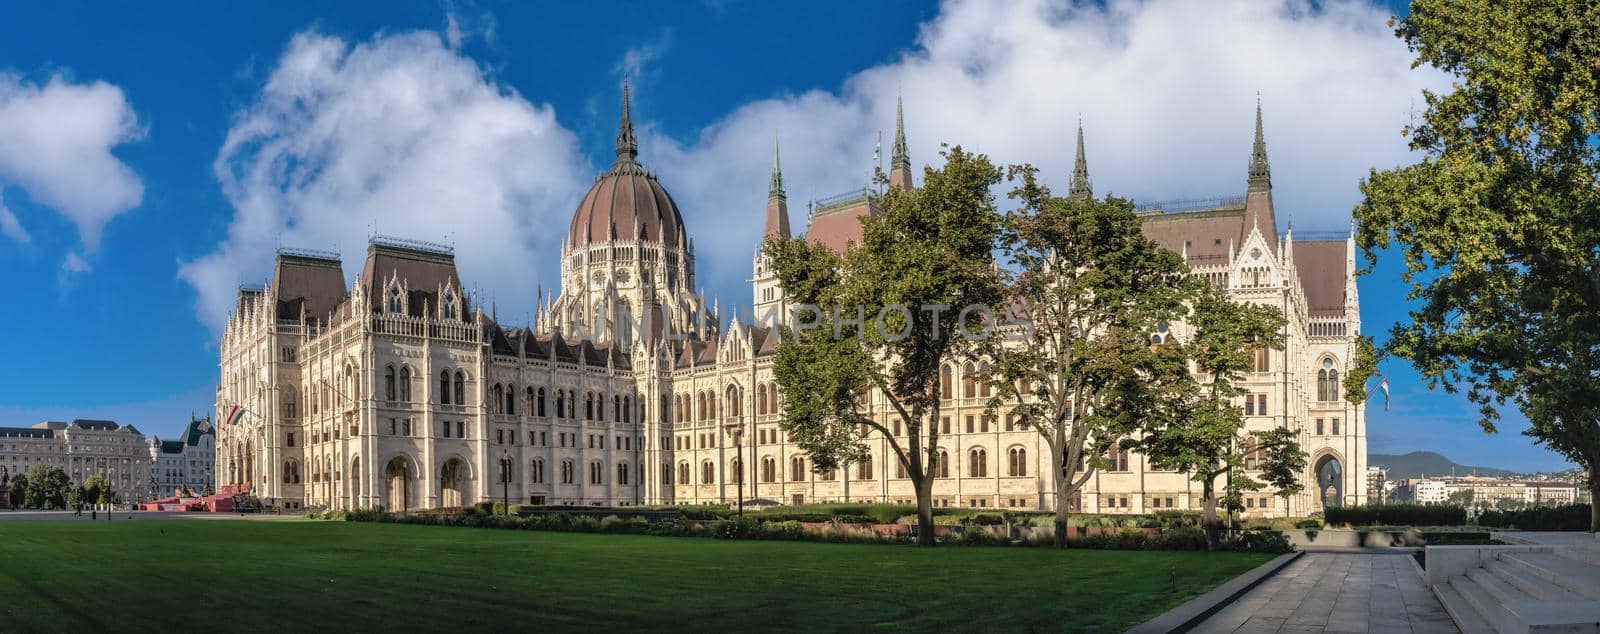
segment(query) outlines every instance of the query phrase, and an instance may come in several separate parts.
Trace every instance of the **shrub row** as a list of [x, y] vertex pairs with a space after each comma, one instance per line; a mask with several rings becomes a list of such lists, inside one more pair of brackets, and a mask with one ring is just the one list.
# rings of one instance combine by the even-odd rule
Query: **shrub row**
[[1589, 531], [1592, 510], [1590, 504], [1569, 504], [1558, 506], [1540, 506], [1514, 511], [1489, 510], [1478, 516], [1478, 525], [1486, 527], [1511, 528], [1526, 530], [1573, 531]]
[[1331, 526], [1349, 525], [1354, 526], [1384, 525], [1389, 526], [1461, 526], [1467, 523], [1466, 510], [1461, 506], [1405, 504], [1372, 504], [1361, 506], [1330, 506], [1325, 513], [1326, 523]]
[[[380, 509], [362, 509], [343, 511], [308, 512], [305, 517], [317, 519], [467, 527], [732, 539], [811, 541], [837, 543], [914, 543], [910, 536], [889, 536], [841, 522], [808, 529], [798, 520], [773, 520], [753, 517], [705, 520], [682, 519], [652, 522], [642, 517], [607, 516], [597, 520], [592, 514], [543, 513], [528, 516], [488, 514], [477, 508], [468, 508], [453, 514], [388, 513]], [[1205, 550], [1206, 544], [1204, 532], [1194, 527], [1176, 527], [1151, 536], [1138, 529], [1092, 535], [1069, 539], [1069, 548], [1159, 550]], [[964, 545], [999, 546], [1049, 546], [1051, 537], [1048, 531], [1033, 531], [1028, 539], [1014, 540], [1002, 534], [978, 528], [947, 533], [939, 538], [941, 543]], [[1293, 549], [1278, 533], [1246, 531], [1223, 541], [1223, 550], [1280, 553]]]

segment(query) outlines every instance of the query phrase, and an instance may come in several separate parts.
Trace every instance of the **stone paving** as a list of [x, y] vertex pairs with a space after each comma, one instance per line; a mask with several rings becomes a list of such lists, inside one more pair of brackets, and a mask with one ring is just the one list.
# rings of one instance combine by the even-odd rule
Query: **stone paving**
[[1191, 631], [1208, 633], [1341, 632], [1449, 633], [1459, 631], [1415, 570], [1409, 554], [1345, 552], [1308, 552]]

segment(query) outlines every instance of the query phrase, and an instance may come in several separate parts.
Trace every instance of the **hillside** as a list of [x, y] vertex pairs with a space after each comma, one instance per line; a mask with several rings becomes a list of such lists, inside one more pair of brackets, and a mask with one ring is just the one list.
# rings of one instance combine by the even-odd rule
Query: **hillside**
[[1423, 475], [1435, 476], [1450, 475], [1453, 469], [1455, 474], [1462, 476], [1475, 474], [1489, 476], [1510, 475], [1512, 471], [1494, 468], [1460, 465], [1437, 453], [1429, 451], [1418, 451], [1398, 455], [1373, 453], [1368, 456], [1369, 464], [1387, 469], [1387, 478], [1392, 480], [1421, 477]]

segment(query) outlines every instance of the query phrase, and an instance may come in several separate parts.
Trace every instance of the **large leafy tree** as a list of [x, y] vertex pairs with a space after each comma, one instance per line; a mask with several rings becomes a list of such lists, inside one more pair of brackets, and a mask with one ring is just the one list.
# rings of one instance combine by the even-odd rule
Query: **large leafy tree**
[[38, 465], [31, 470], [27, 477], [28, 489], [26, 505], [33, 508], [65, 508], [71, 488], [70, 480], [63, 470], [42, 465]]
[[[1282, 349], [1285, 318], [1277, 307], [1234, 301], [1223, 291], [1206, 285], [1197, 295], [1187, 321], [1193, 332], [1186, 342], [1167, 344], [1182, 347], [1197, 377], [1168, 405], [1172, 415], [1165, 417], [1160, 426], [1149, 429], [1139, 444], [1155, 465], [1186, 473], [1201, 485], [1204, 522], [1214, 539], [1219, 503], [1235, 504], [1240, 491], [1259, 490], [1263, 484], [1243, 474], [1248, 453], [1254, 448], [1263, 462], [1260, 468], [1271, 484], [1281, 489], [1298, 487], [1298, 474], [1304, 470], [1304, 458], [1293, 431], [1282, 427], [1253, 435], [1246, 432], [1243, 408], [1235, 401], [1243, 392], [1235, 385], [1253, 363], [1253, 351], [1259, 348]], [[1216, 485], [1226, 475], [1221, 492]]]
[[[932, 487], [937, 465], [940, 415], [939, 368], [947, 358], [972, 354], [970, 341], [959, 332], [958, 312], [969, 305], [992, 306], [999, 302], [992, 253], [1000, 222], [991, 188], [1002, 180], [1002, 173], [986, 156], [967, 153], [958, 146], [944, 150], [945, 166], [926, 169], [922, 187], [913, 189], [892, 188], [879, 198], [880, 214], [863, 219], [863, 240], [841, 256], [804, 240], [774, 240], [765, 245], [784, 290], [795, 306], [817, 306], [817, 311], [797, 310], [796, 328], [785, 335], [774, 361], [774, 375], [786, 393], [783, 426], [791, 439], [810, 456], [813, 471], [838, 468], [867, 458], [866, 438], [875, 433], [884, 438], [916, 490], [920, 543], [933, 545]], [[870, 409], [871, 395], [879, 395], [889, 415], [904, 424], [903, 433], [897, 434]], [[975, 317], [968, 326], [981, 329]]]
[[998, 390], [990, 405], [992, 410], [1010, 404], [1013, 422], [1037, 431], [1050, 450], [1055, 512], [1054, 541], [1058, 548], [1066, 545], [1069, 502], [1100, 467], [1105, 468], [1109, 449], [1162, 415], [1167, 392], [1189, 379], [1184, 360], [1175, 347], [1151, 346], [1151, 337], [1162, 325], [1179, 321], [1197, 284], [1180, 256], [1145, 237], [1131, 201], [1109, 196], [1099, 201], [1088, 196], [1054, 197], [1038, 180], [1032, 166], [1015, 166], [1009, 172], [1019, 184], [1009, 195], [1021, 204], [1004, 222], [999, 247], [1006, 267], [998, 274], [1006, 297], [1025, 318], [1025, 325], [1003, 328], [1002, 336], [985, 339], [981, 353], [995, 363], [988, 379]]
[[[1451, 92], [1425, 94], [1426, 110], [1406, 131], [1412, 149], [1424, 153], [1417, 164], [1371, 173], [1361, 186], [1366, 198], [1356, 207], [1360, 243], [1369, 264], [1391, 245], [1405, 255], [1405, 280], [1418, 307], [1392, 329], [1387, 351], [1411, 361], [1431, 386], [1460, 391], [1481, 408], [1480, 426], [1493, 433], [1503, 406], [1518, 406], [1532, 423], [1526, 434], [1588, 470], [1591, 489], [1600, 500], [1600, 336], [1600, 62], [1600, 5], [1588, 0], [1501, 2], [1490, 0], [1414, 0], [1408, 16], [1395, 22], [1396, 33], [1416, 54], [1415, 66], [1429, 65], [1455, 76]], [[1600, 531], [1600, 504], [1595, 504], [1590, 530]]]
[[10, 500], [12, 508], [18, 508], [25, 507], [27, 502], [28, 482], [27, 475], [23, 473], [17, 473], [11, 477], [10, 484]]

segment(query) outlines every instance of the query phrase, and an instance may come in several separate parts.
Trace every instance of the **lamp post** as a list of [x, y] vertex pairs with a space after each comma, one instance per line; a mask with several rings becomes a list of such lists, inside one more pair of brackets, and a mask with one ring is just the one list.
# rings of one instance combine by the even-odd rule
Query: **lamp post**
[[501, 477], [503, 488], [503, 498], [504, 514], [509, 515], [509, 483], [511, 475], [511, 459], [509, 455], [509, 450], [504, 450], [502, 458], [500, 459]]

